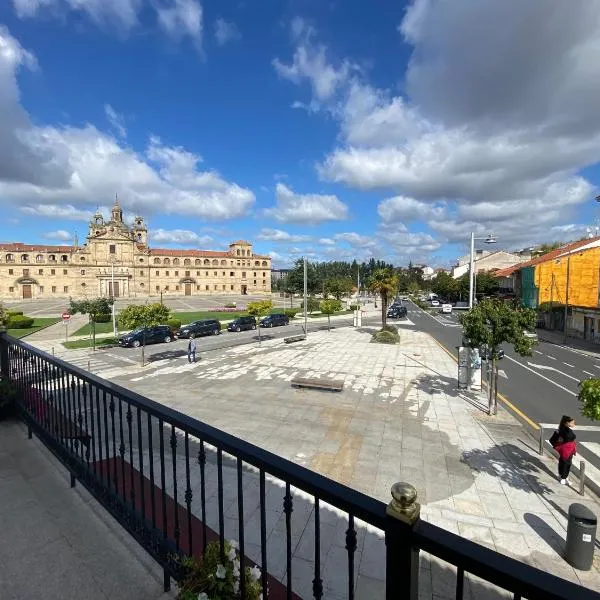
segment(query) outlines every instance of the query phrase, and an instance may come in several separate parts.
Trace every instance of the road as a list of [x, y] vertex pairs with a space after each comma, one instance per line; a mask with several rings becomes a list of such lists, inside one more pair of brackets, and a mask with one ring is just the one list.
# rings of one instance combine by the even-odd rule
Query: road
[[[597, 425], [599, 424], [581, 416], [578, 398], [578, 381], [591, 377], [600, 377], [600, 359], [566, 347], [544, 341], [540, 341], [535, 347], [533, 357], [520, 357], [509, 346], [504, 347], [506, 357], [499, 362], [498, 390], [510, 403], [509, 407], [520, 420], [531, 426], [538, 423], [557, 423], [563, 414], [574, 416], [578, 425]], [[458, 321], [458, 313], [447, 314], [435, 313], [431, 314], [421, 309], [411, 302], [407, 302], [408, 316], [418, 329], [428, 333], [455, 355], [462, 338], [462, 329]], [[600, 434], [593, 432], [578, 432], [578, 441], [600, 442]], [[600, 468], [600, 460], [580, 446], [579, 453]]]

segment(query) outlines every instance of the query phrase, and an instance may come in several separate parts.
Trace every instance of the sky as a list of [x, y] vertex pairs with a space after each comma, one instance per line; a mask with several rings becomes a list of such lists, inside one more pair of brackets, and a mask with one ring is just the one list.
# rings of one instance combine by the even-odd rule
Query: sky
[[409, 262], [447, 267], [467, 251], [470, 234], [497, 236], [496, 248], [519, 249], [543, 242], [578, 239], [597, 226], [600, 206], [594, 199], [600, 192], [600, 3], [596, 0], [373, 0], [21, 0], [0, 1], [0, 242], [71, 243], [75, 234], [84, 241], [90, 216], [98, 207], [107, 214], [117, 194], [128, 219], [139, 213], [147, 219], [151, 246], [220, 249], [240, 238], [252, 241], [256, 252], [271, 254], [275, 266], [284, 267], [305, 254], [309, 260], [386, 259], [400, 266]]

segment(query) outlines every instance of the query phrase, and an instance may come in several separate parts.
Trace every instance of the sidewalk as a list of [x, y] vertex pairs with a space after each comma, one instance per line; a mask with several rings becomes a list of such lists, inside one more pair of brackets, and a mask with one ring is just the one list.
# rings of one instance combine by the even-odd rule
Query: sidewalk
[[[537, 444], [512, 416], [502, 410], [493, 418], [483, 412], [480, 399], [465, 395], [456, 389], [456, 364], [428, 334], [405, 327], [400, 324], [401, 346], [388, 346], [369, 343], [375, 327], [346, 328], [310, 333], [307, 340], [288, 346], [280, 340], [267, 340], [260, 346], [242, 346], [224, 351], [205, 352], [197, 364], [169, 360], [147, 371], [126, 367], [111, 374], [111, 380], [388, 503], [390, 486], [396, 481], [408, 481], [417, 487], [424, 519], [505, 554], [595, 590], [600, 590], [599, 559], [590, 572], [576, 571], [563, 560], [568, 506], [579, 501], [600, 515], [600, 502], [593, 496], [580, 497], [575, 490], [558, 484], [555, 459], [537, 454]], [[429, 558], [422, 570], [431, 594], [422, 594], [422, 598], [446, 597], [454, 582], [451, 571]], [[344, 380], [344, 391], [338, 394], [292, 389], [289, 381], [297, 375]], [[378, 561], [367, 553], [367, 534], [359, 574], [376, 587], [381, 584], [372, 567]], [[298, 525], [299, 531], [311, 530], [309, 509]], [[325, 564], [344, 550], [334, 546], [325, 555]], [[299, 535], [296, 554], [306, 546]], [[329, 591], [342, 594], [334, 580]], [[364, 598], [376, 598], [365, 591]]]
[[538, 329], [537, 332], [539, 340], [576, 350], [595, 358], [600, 358], [600, 344], [596, 344], [586, 340], [571, 337], [567, 337], [566, 344], [564, 341], [563, 333], [558, 331], [542, 329]]

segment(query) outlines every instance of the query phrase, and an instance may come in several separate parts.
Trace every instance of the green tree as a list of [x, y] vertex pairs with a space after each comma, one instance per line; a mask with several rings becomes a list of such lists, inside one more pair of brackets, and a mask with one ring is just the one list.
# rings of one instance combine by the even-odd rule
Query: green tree
[[97, 318], [101, 315], [111, 314], [114, 299], [106, 297], [97, 297], [99, 298], [81, 300], [77, 301], [70, 298], [69, 309], [70, 314], [87, 314], [92, 333], [92, 342], [93, 350], [95, 350], [96, 332], [96, 326]]
[[387, 309], [390, 297], [397, 293], [398, 287], [398, 277], [391, 268], [382, 268], [376, 270], [371, 277], [369, 281], [369, 289], [380, 296], [381, 302], [382, 326], [386, 326]]
[[411, 281], [408, 285], [407, 290], [409, 294], [414, 295], [418, 294], [421, 290], [421, 288], [417, 282]]
[[[301, 258], [296, 260], [293, 269], [287, 274], [287, 284], [291, 290], [296, 293], [303, 293], [304, 289], [304, 266], [303, 259]], [[313, 295], [321, 291], [322, 291], [322, 282], [317, 265], [311, 262], [307, 262], [307, 287], [308, 293]]]
[[248, 303], [247, 308], [247, 312], [251, 315], [257, 317], [258, 324], [257, 324], [259, 340], [259, 346], [261, 343], [261, 332], [260, 319], [265, 316], [271, 313], [273, 308], [273, 304], [271, 300], [262, 300]]
[[532, 346], [537, 342], [525, 335], [526, 331], [534, 330], [536, 319], [535, 311], [531, 309], [520, 309], [515, 306], [497, 299], [487, 299], [482, 301], [466, 313], [461, 314], [459, 320], [463, 328], [463, 336], [470, 347], [483, 349], [484, 353], [490, 361], [490, 379], [488, 389], [488, 414], [497, 414], [497, 389], [498, 369], [497, 362], [500, 357], [501, 345], [505, 343], [512, 344], [516, 352], [522, 356], [532, 356]]
[[554, 241], [556, 242], [544, 243], [542, 244], [531, 253], [537, 256], [541, 256], [559, 248], [564, 244], [558, 241]]
[[596, 378], [589, 378], [579, 382], [580, 392], [579, 390], [578, 398], [582, 405], [581, 410], [582, 415], [592, 420], [596, 421], [600, 420], [600, 379]]
[[[160, 303], [151, 303], [153, 304], [129, 305], [122, 310], [119, 315], [119, 324], [121, 328], [128, 330], [151, 327], [167, 323], [172, 313], [169, 308]], [[143, 336], [142, 353], [142, 365], [144, 365], [145, 355], [145, 336]]]
[[323, 300], [320, 304], [320, 309], [323, 314], [327, 315], [328, 319], [328, 331], [330, 331], [330, 316], [335, 313], [340, 311], [342, 307], [341, 301], [337, 299], [329, 299]]
[[443, 299], [447, 299], [451, 301], [457, 300], [459, 295], [459, 282], [446, 272], [441, 271], [432, 279], [432, 291]]
[[320, 303], [318, 299], [313, 296], [309, 296], [307, 299], [307, 311], [308, 313], [312, 313], [319, 310], [320, 306]]
[[6, 326], [7, 318], [7, 313], [3, 305], [0, 302], [0, 327], [4, 327]]
[[345, 296], [350, 294], [353, 290], [355, 285], [352, 279], [339, 277], [327, 280], [326, 279], [324, 286], [324, 293], [332, 295], [337, 300], [341, 300]]

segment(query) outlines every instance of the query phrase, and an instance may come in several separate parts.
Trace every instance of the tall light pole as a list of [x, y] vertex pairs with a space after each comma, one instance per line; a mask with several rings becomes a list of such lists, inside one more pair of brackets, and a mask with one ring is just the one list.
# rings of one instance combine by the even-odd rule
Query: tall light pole
[[497, 242], [496, 238], [491, 234], [486, 237], [475, 237], [475, 233], [471, 231], [470, 244], [470, 257], [469, 280], [469, 309], [473, 308], [475, 297], [475, 240], [482, 240], [489, 244], [492, 244]]
[[116, 324], [115, 305], [115, 292], [114, 269], [115, 261], [113, 258], [111, 261], [111, 295], [113, 302], [111, 307], [112, 309], [113, 336], [116, 338], [117, 334]]
[[564, 316], [563, 339], [563, 344], [566, 344], [567, 340], [567, 323], [568, 311], [569, 295], [570, 273], [570, 261], [571, 255], [570, 257], [570, 253], [567, 258], [567, 267], [566, 282], [565, 301]]
[[304, 328], [305, 336], [307, 336], [307, 260], [304, 256], [303, 268], [304, 280], [304, 287], [303, 285], [304, 293]]

